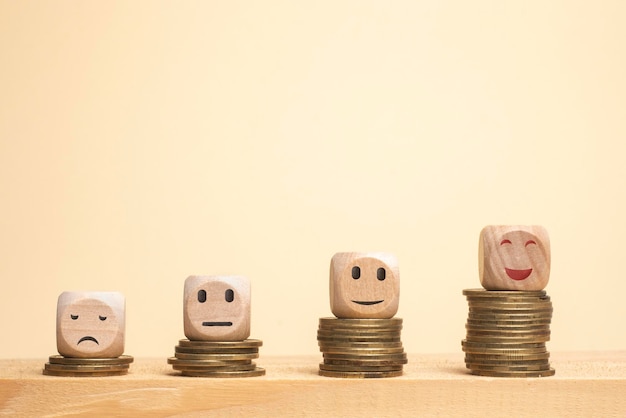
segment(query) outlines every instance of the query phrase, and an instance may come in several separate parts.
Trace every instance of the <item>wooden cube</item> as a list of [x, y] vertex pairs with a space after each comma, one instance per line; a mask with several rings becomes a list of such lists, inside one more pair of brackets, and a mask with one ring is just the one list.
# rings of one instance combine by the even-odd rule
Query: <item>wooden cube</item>
[[479, 275], [482, 286], [488, 290], [524, 290], [531, 291], [544, 289], [548, 283], [550, 271], [550, 245], [548, 233], [543, 226], [497, 225], [487, 226], [481, 231], [479, 241]]
[[58, 297], [56, 330], [57, 340], [57, 350], [62, 356], [69, 357], [94, 358], [115, 358], [123, 354], [125, 338], [125, 298], [120, 292], [64, 292]]
[[391, 318], [397, 313], [399, 302], [399, 271], [397, 259], [392, 254], [375, 252], [370, 253], [348, 252], [336, 253], [331, 259], [330, 270], [330, 303], [332, 313], [339, 318]]
[[223, 341], [238, 341], [247, 339], [250, 335], [251, 293], [250, 281], [246, 277], [238, 276], [190, 276], [185, 280], [183, 309], [184, 323], [184, 333], [189, 340]]

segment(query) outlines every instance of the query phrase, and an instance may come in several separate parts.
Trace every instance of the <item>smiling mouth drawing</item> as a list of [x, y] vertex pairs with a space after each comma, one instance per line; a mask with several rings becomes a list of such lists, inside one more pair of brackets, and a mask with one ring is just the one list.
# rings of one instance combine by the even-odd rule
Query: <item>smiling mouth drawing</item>
[[520, 270], [510, 269], [505, 267], [506, 274], [512, 279], [518, 281], [520, 281], [526, 279], [532, 272], [532, 268], [530, 269], [526, 269]]
[[371, 301], [360, 301], [352, 300], [352, 302], [362, 305], [374, 305], [380, 303], [381, 303], [385, 300]]
[[202, 325], [205, 326], [232, 326], [232, 322], [203, 322]]
[[99, 342], [94, 337], [90, 336], [84, 336], [78, 341], [77, 345], [84, 341], [90, 341], [95, 342], [98, 346], [99, 344]]

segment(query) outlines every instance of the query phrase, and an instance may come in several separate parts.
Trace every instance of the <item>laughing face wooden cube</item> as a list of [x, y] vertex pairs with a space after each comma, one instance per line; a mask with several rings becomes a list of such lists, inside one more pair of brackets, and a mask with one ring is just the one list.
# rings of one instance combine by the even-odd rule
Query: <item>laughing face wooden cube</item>
[[125, 297], [119, 292], [64, 292], [58, 297], [56, 326], [57, 334], [57, 349], [60, 354], [65, 357], [98, 358], [112, 358], [121, 356], [124, 351], [125, 327]]
[[544, 289], [548, 283], [550, 271], [550, 245], [548, 233], [543, 226], [518, 226], [495, 225], [487, 226], [481, 231], [479, 241], [479, 275], [482, 286], [488, 290], [521, 290], [532, 291]]
[[250, 335], [251, 291], [250, 282], [247, 278], [240, 276], [191, 276], [186, 279], [184, 289], [184, 333], [189, 340], [223, 341], [239, 341], [247, 339]]
[[399, 274], [398, 263], [394, 255], [383, 253], [346, 253], [336, 253], [331, 259], [330, 272], [330, 301], [332, 313], [339, 318], [391, 318], [397, 313], [399, 302]]

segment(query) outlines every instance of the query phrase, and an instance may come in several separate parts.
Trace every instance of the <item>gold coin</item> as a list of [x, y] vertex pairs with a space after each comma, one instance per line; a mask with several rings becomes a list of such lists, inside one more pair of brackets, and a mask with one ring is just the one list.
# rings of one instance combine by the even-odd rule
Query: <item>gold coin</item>
[[129, 364], [133, 362], [133, 357], [128, 355], [123, 355], [119, 357], [115, 358], [80, 358], [66, 357], [59, 355], [53, 355], [49, 357], [49, 363], [54, 364], [84, 364], [88, 365], [97, 364], [112, 364], [116, 365], [121, 364]]
[[484, 313], [468, 312], [468, 320], [479, 321], [509, 321], [511, 322], [544, 321], [550, 322], [552, 318], [552, 312], [536, 314], [532, 313]]
[[233, 378], [254, 377], [261, 376], [265, 375], [265, 369], [257, 367], [256, 369], [249, 371], [197, 371], [185, 370], [180, 372], [184, 376], [194, 377], [217, 378]]
[[478, 297], [493, 297], [497, 296], [504, 297], [510, 296], [515, 297], [522, 297], [524, 296], [537, 297], [546, 296], [546, 290], [532, 291], [522, 291], [518, 290], [514, 291], [507, 290], [499, 291], [488, 290], [477, 288], [479, 289], [467, 289], [463, 290], [463, 295], [467, 296]]
[[484, 336], [521, 337], [544, 336], [552, 334], [550, 330], [538, 329], [540, 330], [534, 329], [513, 330], [511, 329], [507, 330], [499, 329], [495, 330], [473, 329], [467, 329], [467, 337], [474, 336], [482, 337]]
[[519, 327], [509, 326], [488, 326], [466, 325], [466, 330], [469, 332], [482, 332], [501, 333], [505, 334], [512, 333], [524, 332], [529, 333], [537, 332], [541, 333], [550, 332], [550, 327], [548, 326]]
[[522, 317], [529, 317], [524, 319], [544, 318], [549, 316], [551, 317], [553, 313], [553, 309], [551, 308], [545, 310], [533, 309], [480, 309], [473, 307], [469, 307], [469, 315], [482, 315], [484, 318], [488, 315], [507, 315], [513, 318], [521, 319]]
[[167, 359], [167, 363], [172, 365], [176, 365], [206, 367], [219, 367], [238, 364], [241, 365], [247, 364], [251, 364], [252, 360], [248, 359], [244, 360], [232, 360], [228, 361], [216, 360], [198, 360], [180, 359], [175, 357], [171, 357]]
[[339, 342], [337, 343], [319, 343], [318, 345], [326, 347], [339, 348], [359, 348], [368, 349], [366, 348], [375, 349], [402, 348], [402, 342]]
[[187, 339], [180, 339], [179, 342], [179, 346], [184, 347], [201, 347], [205, 348], [212, 347], [216, 348], [220, 347], [227, 348], [244, 348], [261, 347], [263, 343], [261, 340], [253, 339], [248, 339], [241, 341], [191, 341]]
[[404, 353], [403, 347], [396, 348], [382, 349], [358, 348], [348, 348], [320, 347], [320, 351], [321, 351], [325, 354], [341, 354], [353, 356], [358, 355], [366, 356], [379, 355], [389, 354]]
[[539, 309], [545, 309], [553, 306], [550, 299], [529, 299], [520, 301], [499, 299], [497, 300], [481, 298], [482, 299], [475, 299], [467, 300], [468, 306], [473, 306], [489, 308], [490, 307], [496, 307], [504, 309], [515, 309], [532, 308], [536, 307]]
[[43, 369], [43, 373], [44, 375], [64, 377], [97, 377], [116, 376], [120, 376], [128, 374], [128, 370], [112, 371], [86, 372], [63, 371], [59, 370], [53, 370]]
[[498, 313], [511, 312], [515, 313], [526, 312], [552, 312], [554, 309], [550, 303], [541, 304], [531, 303], [506, 303], [508, 304], [501, 303], [499, 304], [475, 303], [468, 304], [470, 312], [479, 312], [489, 313], [493, 312]]
[[334, 365], [353, 366], [397, 366], [409, 363], [407, 359], [390, 361], [384, 360], [337, 360], [324, 358], [324, 364]]
[[548, 295], [543, 297], [485, 297], [467, 298], [467, 303], [531, 303], [540, 303], [551, 302], [551, 299]]
[[318, 372], [320, 376], [340, 378], [384, 378], [402, 376], [403, 372], [402, 370], [397, 371], [377, 372], [343, 372], [323, 370], [319, 370]]
[[465, 324], [466, 326], [489, 327], [499, 327], [503, 328], [510, 327], [550, 327], [551, 320], [527, 320], [519, 321], [515, 320], [509, 321], [495, 321], [479, 320], [471, 318], [468, 318]]
[[402, 365], [384, 366], [367, 366], [345, 365], [336, 365], [332, 364], [320, 363], [318, 369], [326, 371], [351, 372], [381, 372], [402, 371], [403, 368]]
[[45, 363], [44, 367], [47, 370], [63, 371], [82, 372], [114, 371], [129, 370], [129, 364], [113, 365], [69, 365], [63, 364]]
[[476, 370], [471, 370], [470, 372], [475, 375], [494, 377], [528, 378], [533, 377], [546, 377], [555, 375], [555, 369], [550, 368], [545, 370], [539, 371], [516, 371], [500, 372], [496, 371]]
[[474, 364], [493, 367], [525, 366], [535, 366], [549, 363], [549, 356], [541, 358], [531, 359], [518, 359], [514, 360], [504, 359], [489, 359], [482, 357], [478, 357], [474, 355], [466, 353], [465, 360], [465, 364]]
[[480, 336], [472, 335], [467, 337], [468, 341], [477, 343], [494, 344], [535, 344], [548, 342], [550, 339], [549, 335], [542, 336], [522, 337], [489, 336]]
[[355, 327], [351, 328], [345, 327], [337, 327], [329, 328], [319, 327], [318, 332], [346, 334], [373, 334], [383, 332], [392, 332], [400, 334], [402, 330], [402, 326], [398, 327]]
[[328, 330], [318, 329], [317, 334], [319, 336], [347, 336], [351, 337], [370, 336], [382, 336], [386, 337], [393, 336], [400, 336], [402, 331], [396, 330], [389, 330], [385, 329], [375, 330], [352, 330], [344, 331], [332, 330]]
[[401, 337], [391, 337], [387, 338], [383, 337], [357, 337], [359, 338], [351, 337], [323, 337], [317, 336], [318, 343], [329, 343], [354, 342], [401, 342]]
[[178, 364], [172, 365], [172, 369], [179, 371], [188, 371], [192, 372], [197, 371], [197, 372], [220, 371], [251, 371], [256, 369], [256, 363], [252, 363], [250, 364], [235, 365], [213, 366], [208, 367], [206, 366], [200, 366], [180, 365]]
[[400, 326], [403, 322], [402, 318], [374, 319], [349, 319], [328, 317], [326, 318], [320, 318], [319, 321], [320, 326], [329, 327], [335, 326], [352, 327], [360, 327], [376, 326], [380, 327], [395, 326]]
[[550, 355], [545, 346], [538, 348], [514, 349], [490, 348], [473, 348], [463, 347], [462, 350], [467, 354], [498, 357], [518, 357], [531, 356]]
[[326, 359], [345, 360], [407, 360], [407, 354], [403, 352], [387, 354], [372, 354], [338, 353], [334, 353], [324, 352], [322, 356]]
[[462, 346], [468, 348], [493, 349], [535, 349], [539, 348], [546, 349], [545, 342], [499, 342], [494, 343], [474, 341], [469, 341], [465, 339], [461, 341]]
[[484, 371], [507, 372], [519, 372], [538, 371], [549, 370], [550, 368], [549, 362], [544, 362], [540, 364], [528, 365], [491, 365], [472, 363], [466, 363], [466, 368], [470, 369], [473, 371], [477, 370]]
[[239, 354], [250, 354], [259, 352], [258, 347], [244, 348], [218, 348], [208, 347], [210, 348], [197, 347], [175, 346], [175, 353], [198, 354], [230, 354], [234, 355]]
[[176, 358], [183, 360], [209, 360], [226, 361], [239, 360], [254, 359], [259, 357], [259, 353], [239, 354], [196, 354], [180, 353], [176, 353]]

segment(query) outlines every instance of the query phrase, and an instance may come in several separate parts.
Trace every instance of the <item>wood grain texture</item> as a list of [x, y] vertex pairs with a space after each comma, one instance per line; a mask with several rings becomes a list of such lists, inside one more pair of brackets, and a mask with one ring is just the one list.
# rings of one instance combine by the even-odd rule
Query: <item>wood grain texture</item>
[[219, 416], [418, 416], [568, 416], [624, 416], [626, 408], [626, 352], [592, 353], [553, 353], [551, 361], [557, 372], [555, 377], [528, 379], [508, 379], [470, 376], [464, 367], [462, 353], [450, 355], [410, 355], [404, 376], [387, 379], [358, 380], [326, 378], [316, 375], [320, 356], [292, 357], [268, 357], [259, 359], [259, 365], [266, 368], [267, 376], [238, 379], [209, 379], [177, 377], [163, 359], [136, 359], [128, 376], [96, 378], [61, 378], [40, 375], [44, 360], [0, 360], [0, 414], [39, 417], [64, 415], [79, 416]]
[[58, 299], [56, 329], [58, 354], [68, 357], [98, 358], [117, 357], [123, 354], [125, 341], [125, 298], [120, 292], [62, 292]]
[[376, 252], [368, 253], [345, 252], [336, 254], [331, 258], [330, 273], [330, 303], [333, 314], [339, 318], [391, 318], [397, 313], [399, 302], [400, 277], [397, 258], [392, 254]]
[[241, 341], [246, 339], [250, 336], [251, 308], [251, 286], [248, 278], [241, 276], [191, 276], [186, 279], [184, 287], [183, 315], [184, 319], [184, 334], [190, 340], [223, 341]]
[[547, 285], [549, 280], [551, 257], [549, 235], [544, 227], [536, 225], [529, 226], [519, 225], [492, 225], [482, 228], [479, 239], [479, 276], [481, 284], [486, 290], [519, 290], [532, 291], [543, 290]]

